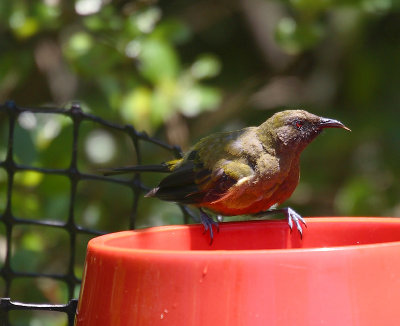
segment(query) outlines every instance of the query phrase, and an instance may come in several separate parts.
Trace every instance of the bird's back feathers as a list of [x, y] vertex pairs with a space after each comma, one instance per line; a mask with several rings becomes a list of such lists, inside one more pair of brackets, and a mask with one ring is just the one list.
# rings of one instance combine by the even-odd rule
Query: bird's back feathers
[[[181, 159], [165, 162], [161, 166], [135, 167], [130, 171], [148, 171], [149, 168], [159, 172], [170, 172], [158, 185], [145, 196], [159, 198], [163, 200], [195, 205], [201, 207], [205, 207], [224, 215], [235, 215], [256, 213], [267, 209], [274, 204], [281, 203], [289, 197], [297, 186], [299, 177], [299, 159], [301, 151], [325, 128], [347, 128], [337, 120], [321, 118], [302, 110], [292, 110], [277, 113], [258, 127], [250, 127], [235, 131], [229, 132], [216, 133], [202, 139]], [[117, 173], [129, 171], [129, 168], [113, 170]]]

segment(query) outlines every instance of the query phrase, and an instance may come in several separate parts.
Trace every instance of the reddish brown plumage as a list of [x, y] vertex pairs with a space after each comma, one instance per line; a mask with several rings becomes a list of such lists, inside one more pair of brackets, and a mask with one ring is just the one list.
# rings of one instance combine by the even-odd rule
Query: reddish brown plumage
[[[290, 197], [299, 182], [299, 167], [300, 155], [304, 148], [325, 128], [341, 128], [348, 129], [341, 123], [335, 120], [322, 118], [302, 110], [289, 110], [277, 113], [258, 127], [251, 127], [236, 131], [223, 133], [217, 133], [201, 139], [182, 159], [164, 163], [163, 169], [167, 168], [172, 172], [161, 181], [159, 185], [147, 194], [165, 200], [194, 205], [200, 208], [206, 208], [221, 215], [234, 215], [253, 214], [268, 210], [271, 206], [280, 204]], [[295, 221], [297, 228], [302, 231], [298, 221], [301, 217], [297, 214], [293, 217], [288, 216], [290, 226]], [[202, 212], [202, 221], [207, 230], [211, 225], [213, 221]], [[212, 227], [210, 231], [212, 237]]]

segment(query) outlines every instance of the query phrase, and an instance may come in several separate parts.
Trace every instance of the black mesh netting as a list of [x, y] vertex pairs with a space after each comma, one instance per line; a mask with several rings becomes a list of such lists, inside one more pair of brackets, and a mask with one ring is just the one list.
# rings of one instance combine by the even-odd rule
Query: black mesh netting
[[[119, 217], [129, 220], [126, 224], [130, 229], [134, 229], [137, 218], [138, 203], [143, 191], [149, 190], [142, 182], [139, 174], [129, 178], [107, 178], [96, 172], [90, 173], [80, 170], [78, 162], [80, 140], [85, 127], [82, 123], [86, 121], [97, 124], [114, 132], [125, 134], [131, 139], [136, 157], [136, 163], [140, 164], [142, 160], [140, 148], [142, 143], [150, 143], [173, 153], [177, 157], [181, 156], [179, 148], [168, 145], [141, 132], [136, 131], [132, 126], [111, 123], [93, 115], [84, 113], [79, 104], [74, 104], [69, 108], [26, 108], [16, 106], [14, 102], [9, 101], [0, 106], [0, 128], [4, 128], [2, 133], [4, 152], [0, 159], [0, 169], [3, 173], [4, 180], [0, 184], [3, 189], [0, 192], [3, 202], [0, 214], [0, 287], [2, 291], [0, 305], [0, 325], [13, 325], [15, 321], [9, 315], [30, 312], [36, 314], [41, 318], [40, 312], [52, 314], [64, 314], [65, 320], [59, 324], [73, 325], [77, 301], [78, 290], [81, 280], [76, 274], [77, 248], [80, 244], [81, 234], [89, 237], [106, 233], [99, 228], [82, 225], [74, 208], [79, 200], [79, 184], [86, 182], [95, 182], [116, 183], [127, 189], [132, 199], [132, 206], [127, 215]], [[27, 112], [32, 115], [44, 114], [61, 115], [72, 121], [72, 146], [63, 150], [72, 151], [69, 166], [65, 168], [54, 168], [38, 167], [26, 164], [17, 159], [15, 153], [21, 140], [16, 138], [16, 131], [19, 117]], [[13, 205], [16, 173], [31, 172], [46, 176], [61, 176], [69, 179], [69, 187], [64, 197], [69, 197], [65, 209], [66, 220], [55, 220], [40, 216], [33, 218], [29, 216], [20, 216]], [[47, 235], [52, 232], [56, 234], [62, 230], [66, 235], [66, 241], [69, 253], [64, 260], [63, 273], [59, 273], [37, 270], [33, 272], [29, 265], [37, 264], [34, 259], [49, 255], [46, 248], [36, 248], [37, 256], [28, 255], [22, 259], [26, 263], [21, 266], [12, 261], [15, 257], [22, 254], [19, 250], [19, 244], [14, 243], [19, 238], [14, 235], [24, 227], [34, 227], [36, 237]], [[28, 294], [31, 290], [29, 280], [44, 280], [61, 282], [66, 287], [67, 299], [61, 304], [53, 304], [51, 300], [43, 303], [26, 302], [22, 303], [14, 299], [12, 290], [14, 282], [20, 282], [19, 286], [26, 284], [25, 290]], [[181, 207], [185, 222], [187, 217], [185, 208]], [[30, 212], [30, 204], [27, 200], [25, 211]], [[30, 324], [29, 319], [31, 315], [27, 314], [25, 323]], [[42, 234], [39, 230], [45, 228], [47, 232]], [[26, 247], [30, 245], [29, 237], [27, 241]], [[43, 315], [44, 325], [47, 319]], [[30, 145], [25, 143], [24, 148]], [[63, 252], [56, 253], [62, 256]]]

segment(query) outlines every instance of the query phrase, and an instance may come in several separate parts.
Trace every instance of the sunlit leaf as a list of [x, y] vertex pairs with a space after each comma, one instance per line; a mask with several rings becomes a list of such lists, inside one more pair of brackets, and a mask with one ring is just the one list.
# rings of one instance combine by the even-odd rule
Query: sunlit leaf
[[80, 15], [89, 15], [94, 14], [100, 11], [103, 4], [103, 0], [77, 0], [75, 3], [75, 11]]
[[85, 54], [92, 48], [93, 42], [92, 37], [87, 33], [82, 31], [76, 33], [71, 36], [67, 45], [67, 53], [72, 57], [76, 57], [81, 56]]
[[13, 31], [18, 37], [23, 38], [28, 38], [32, 36], [37, 33], [39, 29], [39, 25], [37, 20], [35, 18], [29, 17], [17, 17], [19, 18], [15, 18], [16, 22], [12, 23], [13, 29]]
[[217, 75], [218, 75], [221, 69], [221, 65], [218, 59], [213, 55], [202, 55], [195, 61], [191, 67], [191, 72], [195, 78], [199, 79], [215, 77]]
[[28, 233], [22, 238], [22, 242], [21, 243], [23, 247], [28, 248], [33, 251], [38, 252], [44, 251], [43, 250], [45, 245], [44, 244], [44, 239], [42, 239], [41, 235], [40, 235], [33, 233]]
[[158, 84], [153, 94], [152, 99], [152, 110], [151, 119], [153, 126], [157, 127], [164, 121], [166, 121], [171, 114], [177, 109], [176, 104], [177, 85], [171, 80], [164, 80]]
[[160, 19], [162, 14], [161, 10], [157, 7], [150, 7], [136, 16], [136, 24], [139, 30], [143, 33], [149, 33], [154, 29], [155, 25], [159, 20]]
[[139, 87], [134, 90], [130, 92], [124, 97], [122, 101], [121, 112], [124, 120], [134, 125], [139, 129], [148, 131], [152, 129], [149, 119], [151, 114], [151, 92], [148, 88], [144, 87]]
[[216, 89], [211, 87], [201, 86], [198, 85], [190, 88], [185, 91], [182, 95], [180, 99], [180, 110], [185, 116], [192, 117], [198, 115], [201, 111], [216, 109], [221, 99], [220, 92]]
[[85, 151], [88, 157], [93, 163], [102, 164], [108, 162], [115, 157], [115, 153], [116, 145], [114, 140], [110, 134], [104, 130], [93, 130], [87, 137], [85, 145]]
[[177, 76], [179, 69], [179, 61], [176, 52], [170, 44], [163, 40], [151, 38], [141, 43], [142, 47], [139, 56], [140, 63], [139, 68], [143, 75], [152, 82], [158, 82], [164, 79], [171, 79]]
[[36, 187], [43, 179], [43, 173], [41, 173], [34, 171], [24, 171], [26, 172], [21, 172], [16, 174], [16, 182], [24, 186], [29, 187]]

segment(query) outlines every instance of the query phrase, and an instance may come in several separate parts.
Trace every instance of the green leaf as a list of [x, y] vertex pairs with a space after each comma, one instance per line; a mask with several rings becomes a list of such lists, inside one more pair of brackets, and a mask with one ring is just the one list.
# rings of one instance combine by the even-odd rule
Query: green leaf
[[150, 7], [145, 10], [138, 15], [136, 17], [135, 22], [138, 29], [143, 33], [148, 33], [152, 32], [156, 24], [160, 19], [162, 14], [161, 10], [157, 7]]
[[33, 164], [37, 157], [37, 153], [35, 147], [35, 145], [32, 139], [30, 132], [24, 129], [17, 125], [15, 129], [14, 138], [14, 152], [19, 163], [26, 164], [30, 165]]
[[180, 44], [188, 41], [191, 35], [191, 32], [188, 26], [184, 22], [174, 19], [170, 19], [161, 22], [157, 25], [152, 35], [157, 38], [169, 40], [175, 43]]
[[278, 24], [276, 31], [275, 36], [277, 42], [287, 53], [295, 55], [311, 48], [317, 44], [322, 38], [324, 34], [323, 27], [316, 22], [311, 22], [297, 23], [294, 19], [289, 17], [284, 17], [286, 18], [282, 18]]
[[210, 54], [206, 54], [201, 56], [195, 61], [191, 67], [191, 72], [193, 76], [197, 79], [211, 78], [214, 77], [220, 73], [221, 67], [220, 61], [218, 60], [216, 56]]
[[151, 38], [142, 42], [141, 51], [139, 55], [140, 65], [140, 70], [145, 77], [152, 82], [158, 83], [162, 80], [176, 78], [180, 69], [179, 61], [176, 53], [173, 47], [167, 42], [163, 40]]
[[38, 22], [35, 18], [31, 17], [17, 17], [16, 20], [19, 20], [14, 24], [13, 25], [13, 31], [15, 35], [21, 38], [28, 38], [34, 35], [38, 32], [39, 28], [39, 26]]
[[293, 6], [299, 10], [303, 11], [308, 15], [314, 15], [325, 10], [329, 9], [332, 5], [332, 0], [290, 0], [290, 2]]
[[125, 121], [132, 124], [140, 130], [144, 130], [149, 131], [153, 129], [150, 122], [151, 108], [151, 92], [148, 88], [144, 87], [138, 87], [124, 96], [122, 103], [121, 112], [123, 117]]
[[87, 33], [82, 31], [80, 31], [71, 36], [67, 44], [67, 54], [73, 58], [75, 58], [84, 55], [90, 51], [93, 45], [93, 41], [91, 36]]
[[192, 117], [197, 115], [203, 111], [208, 110], [212, 110], [217, 108], [220, 102], [221, 98], [220, 92], [216, 88], [205, 86], [196, 85], [196, 86], [190, 88], [183, 93], [180, 99], [180, 110], [183, 114], [187, 116]]

